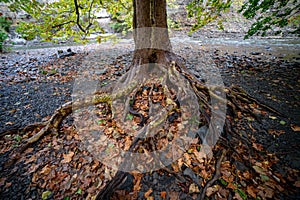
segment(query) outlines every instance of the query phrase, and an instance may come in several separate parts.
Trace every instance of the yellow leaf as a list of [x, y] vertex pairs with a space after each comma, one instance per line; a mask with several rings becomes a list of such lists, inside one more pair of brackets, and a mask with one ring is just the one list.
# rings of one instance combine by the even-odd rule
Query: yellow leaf
[[192, 183], [189, 188], [189, 193], [199, 193], [200, 191], [197, 185], [193, 183]]
[[45, 200], [51, 195], [51, 191], [46, 191], [42, 193], [42, 199]]

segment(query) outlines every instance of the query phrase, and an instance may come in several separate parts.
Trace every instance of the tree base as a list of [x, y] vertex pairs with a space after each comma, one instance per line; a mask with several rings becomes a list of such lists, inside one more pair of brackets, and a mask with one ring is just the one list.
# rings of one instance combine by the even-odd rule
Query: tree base
[[[180, 74], [181, 77], [188, 81], [190, 86], [197, 97], [198, 101], [201, 106], [201, 126], [199, 130], [204, 126], [209, 124], [212, 113], [212, 109], [209, 101], [213, 98], [222, 103], [226, 103], [227, 107], [227, 113], [223, 130], [223, 134], [221, 138], [218, 142], [220, 157], [216, 162], [214, 175], [210, 181], [207, 181], [203, 188], [198, 187], [201, 192], [200, 199], [204, 199], [208, 188], [212, 186], [221, 176], [220, 168], [226, 154], [229, 150], [233, 152], [237, 151], [232, 144], [244, 139], [234, 129], [238, 123], [235, 119], [250, 117], [258, 121], [268, 112], [271, 112], [281, 116], [276, 110], [258, 102], [258, 101], [248, 95], [240, 88], [236, 86], [229, 88], [224, 86], [223, 90], [226, 94], [227, 100], [210, 91], [212, 87], [208, 87], [202, 82], [197, 79], [172, 55], [166, 60], [172, 60], [164, 65], [172, 67]], [[125, 90], [116, 92], [114, 96], [106, 92], [100, 91], [96, 92], [93, 97], [88, 97], [82, 101], [70, 102], [66, 103], [56, 110], [49, 120], [43, 123], [30, 125], [22, 130], [24, 133], [35, 129], [39, 131], [31, 137], [25, 142], [13, 151], [11, 155], [10, 161], [6, 163], [6, 167], [13, 165], [22, 155], [25, 150], [44, 136], [49, 133], [53, 132], [57, 133], [63, 120], [75, 110], [93, 105], [104, 104], [111, 106], [113, 100], [121, 95], [126, 95], [128, 99], [125, 101], [128, 103], [130, 95], [135, 97], [140, 94], [140, 90], [131, 89], [131, 94], [124, 93]], [[116, 190], [126, 181], [128, 174], [119, 170], [116, 175], [98, 194], [96, 199], [110, 199], [115, 190]], [[128, 104], [125, 111], [133, 114], [140, 120], [139, 125], [146, 127], [150, 124], [151, 120], [147, 121], [147, 117], [138, 112], [134, 111], [135, 104]], [[132, 140], [128, 151], [136, 151], [139, 144], [140, 139]], [[205, 132], [198, 131], [197, 136], [203, 141]], [[163, 91], [172, 91], [172, 88], [162, 86]], [[176, 104], [176, 93], [174, 98], [170, 100], [171, 104]], [[220, 150], [221, 146], [228, 149], [226, 150]], [[141, 88], [146, 85], [140, 85], [137, 87]], [[132, 73], [136, 74], [136, 72], [128, 72], [128, 74]], [[168, 170], [169, 173], [177, 173]], [[126, 165], [126, 162], [125, 162], [120, 165]], [[106, 90], [111, 90], [111, 88], [106, 88]]]

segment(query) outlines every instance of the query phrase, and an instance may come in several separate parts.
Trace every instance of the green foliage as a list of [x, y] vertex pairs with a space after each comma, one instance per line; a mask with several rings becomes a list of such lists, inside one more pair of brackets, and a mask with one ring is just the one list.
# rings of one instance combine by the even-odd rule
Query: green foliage
[[[51, 2], [41, 3], [37, 1], [21, 0], [16, 0], [24, 2], [20, 5], [18, 3], [10, 8], [16, 10], [20, 9], [25, 11], [35, 19], [33, 22], [21, 22], [17, 30], [26, 40], [31, 40], [38, 36], [40, 37], [45, 41], [58, 41], [61, 39], [83, 43], [87, 42], [87, 38], [92, 33], [104, 33], [103, 28], [98, 24], [96, 14], [103, 8], [107, 10], [118, 23], [116, 25], [118, 29], [124, 32], [128, 31], [132, 25], [132, 4], [131, 0], [119, 0], [121, 1], [107, 0], [98, 1], [92, 0], [62, 0]], [[102, 41], [100, 38], [96, 41]]]
[[103, 2], [103, 6], [111, 15], [111, 17], [114, 21], [111, 25], [115, 32], [121, 32], [124, 34], [131, 30], [132, 30], [132, 25], [133, 9], [132, 0], [121, 0], [117, 1], [111, 0], [107, 0]]
[[191, 18], [195, 18], [196, 22], [193, 26], [191, 30], [191, 31], [195, 31], [212, 22], [213, 21], [218, 20], [218, 23], [219, 29], [224, 29], [223, 25], [222, 24], [221, 13], [223, 12], [227, 12], [232, 4], [232, 0], [224, 0], [226, 1], [220, 0], [192, 0], [187, 6], [188, 13], [188, 17]]
[[296, 34], [300, 37], [300, 28], [299, 23], [300, 13], [299, 15], [300, 7], [300, 2], [296, 0], [250, 0], [244, 4], [239, 11], [243, 13], [243, 16], [249, 19], [255, 19], [256, 22], [254, 22], [248, 31], [246, 38], [253, 35], [259, 35], [264, 36], [268, 34], [268, 31], [272, 30], [277, 29], [277, 31], [273, 33], [278, 34], [282, 33], [282, 28], [288, 28], [290, 33]]
[[[87, 42], [87, 38], [92, 33], [104, 33], [103, 28], [98, 24], [96, 14], [102, 9], [106, 9], [110, 14], [114, 22], [111, 26], [117, 32], [126, 33], [132, 29], [132, 25], [133, 9], [132, 0], [79, 0], [60, 0], [42, 3], [37, 0], [0, 0], [2, 2], [8, 2], [11, 10], [23, 10], [36, 19], [26, 23], [21, 21], [17, 30], [26, 40], [31, 40], [38, 36], [47, 41], [52, 41], [67, 40], [84, 43]], [[293, 27], [292, 32], [299, 35], [300, 30], [299, 26], [300, 16], [299, 11], [300, 3], [296, 0], [249, 0], [245, 2], [240, 10], [247, 19], [256, 19], [247, 34], [249, 36], [257, 34], [266, 35], [270, 29], [279, 28], [277, 33], [287, 26]], [[188, 17], [194, 18], [196, 22], [190, 31], [195, 31], [209, 23], [216, 21], [219, 28], [224, 30], [221, 13], [227, 12], [232, 4], [233, 0], [193, 0], [187, 5]], [[177, 24], [169, 19], [169, 26], [175, 28], [179, 28]], [[168, 0], [168, 7], [173, 6], [175, 0]], [[100, 42], [106, 40], [102, 36], [96, 39]], [[5, 38], [5, 35], [0, 36], [1, 38]]]
[[12, 22], [6, 18], [2, 16], [0, 16], [0, 52], [3, 52], [3, 43], [8, 37], [8, 33], [7, 33], [9, 30], [9, 28]]

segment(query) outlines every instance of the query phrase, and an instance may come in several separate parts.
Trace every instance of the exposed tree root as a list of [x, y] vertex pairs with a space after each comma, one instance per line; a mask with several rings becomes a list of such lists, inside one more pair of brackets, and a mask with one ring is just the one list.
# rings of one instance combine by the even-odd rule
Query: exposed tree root
[[222, 153], [220, 157], [217, 161], [215, 168], [215, 173], [212, 179], [206, 183], [206, 184], [202, 191], [199, 199], [202, 200], [205, 198], [206, 192], [208, 188], [214, 184], [214, 182], [218, 180], [221, 176], [221, 164], [225, 156], [227, 151], [226, 150], [222, 150]]
[[[212, 115], [212, 110], [209, 104], [210, 98], [214, 98], [223, 103], [226, 103], [230, 113], [236, 115], [237, 111], [248, 114], [258, 120], [259, 120], [259, 116], [257, 116], [249, 106], [241, 106], [244, 104], [257, 104], [261, 108], [279, 115], [282, 115], [274, 109], [260, 103], [249, 95], [239, 87], [227, 88], [222, 88], [226, 94], [227, 100], [210, 91], [215, 89], [211, 86], [209, 87], [195, 78], [182, 64], [171, 55], [169, 60], [176, 60], [166, 66], [172, 65], [189, 83], [196, 95], [199, 101], [202, 105], [201, 114], [207, 126]], [[13, 164], [20, 158], [22, 153], [31, 145], [39, 140], [45, 135], [51, 132], [58, 132], [60, 126], [63, 120], [75, 110], [97, 104], [104, 103], [111, 104], [113, 97], [106, 93], [100, 92], [96, 92], [94, 96], [79, 101], [69, 102], [56, 109], [54, 113], [48, 121], [42, 123], [30, 125], [24, 128], [22, 131], [31, 131], [38, 128], [42, 128], [37, 133], [27, 140], [19, 147], [13, 150], [11, 158], [6, 164], [7, 167]], [[96, 199], [110, 199], [110, 197], [119, 186], [126, 181], [128, 173], [126, 172], [118, 171], [115, 176], [98, 194]], [[216, 164], [216, 169], [215, 174], [211, 180], [206, 184], [199, 198], [204, 200], [207, 188], [211, 186], [220, 176], [220, 169], [221, 163], [227, 151], [223, 150], [221, 155]], [[226, 134], [232, 134], [232, 122], [226, 118], [223, 132]], [[129, 151], [133, 151], [139, 139], [138, 138], [134, 140], [131, 145]], [[126, 165], [126, 158], [125, 160], [121, 165]], [[143, 126], [145, 121], [146, 120], [141, 120]], [[138, 113], [134, 113], [132, 114], [141, 115]], [[135, 111], [129, 110], [130, 113]]]
[[57, 133], [60, 126], [62, 122], [66, 117], [72, 113], [73, 109], [77, 110], [81, 108], [105, 102], [105, 103], [109, 103], [110, 99], [105, 95], [95, 95], [93, 98], [89, 97], [83, 101], [69, 102], [66, 103], [57, 109], [56, 109], [54, 113], [48, 121], [38, 124], [33, 124], [26, 127], [21, 131], [28, 131], [43, 127], [42, 128], [42, 129], [38, 131], [38, 132], [28, 139], [22, 144], [12, 152], [12, 156], [10, 160], [6, 164], [6, 166], [9, 166], [13, 164], [20, 158], [22, 153], [30, 146], [34, 143], [38, 141], [41, 137], [51, 132], [53, 133]]

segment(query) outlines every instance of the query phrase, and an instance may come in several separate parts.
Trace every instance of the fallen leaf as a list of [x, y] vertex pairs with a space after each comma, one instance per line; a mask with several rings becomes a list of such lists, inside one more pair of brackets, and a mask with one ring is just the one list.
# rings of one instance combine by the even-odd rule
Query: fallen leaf
[[146, 193], [145, 191], [144, 197], [147, 199], [153, 191], [151, 187]]
[[269, 116], [269, 118], [274, 120], [278, 118], [274, 116]]
[[199, 193], [200, 191], [198, 187], [195, 183], [192, 183], [189, 188], [189, 193]]
[[166, 191], [162, 191], [160, 194], [161, 198], [165, 200], [166, 198], [166, 193], [167, 195]]
[[81, 195], [82, 193], [82, 189], [80, 187], [76, 192], [75, 194], [77, 194]]
[[252, 145], [256, 150], [261, 151], [263, 150], [263, 146], [261, 144], [253, 143]]
[[206, 195], [209, 197], [213, 194], [217, 192], [218, 191], [218, 187], [212, 186], [214, 187], [208, 187], [206, 191]]
[[300, 126], [299, 126], [292, 124], [291, 123], [291, 127], [293, 131], [298, 132], [300, 131]]
[[300, 180], [299, 180], [295, 182], [294, 185], [295, 186], [299, 188], [300, 186]]
[[203, 163], [205, 161], [206, 155], [203, 151], [197, 152], [199, 151], [194, 151], [193, 153], [196, 157], [197, 160], [201, 163]]
[[49, 174], [50, 170], [51, 172], [51, 167], [50, 169], [49, 165], [47, 165], [44, 167], [43, 168], [40, 173], [41, 174]]
[[273, 135], [280, 136], [280, 135], [285, 133], [285, 131], [283, 130], [274, 130], [270, 129], [269, 131], [268, 129], [268, 133]]
[[135, 182], [134, 187], [133, 191], [134, 190], [135, 191], [139, 191], [141, 188], [141, 180], [143, 176], [141, 173], [133, 173], [134, 179], [134, 184]]
[[62, 163], [69, 163], [72, 159], [73, 155], [74, 157], [74, 152], [70, 152], [67, 154], [63, 154], [64, 160], [62, 160]]
[[243, 190], [239, 189], [236, 189], [235, 192], [237, 193], [234, 193], [239, 195], [237, 196], [241, 197], [237, 199], [247, 200], [245, 199], [247, 199], [247, 195], [245, 194]]
[[266, 188], [264, 191], [265, 193], [265, 197], [272, 199], [274, 195], [274, 190], [270, 188]]
[[264, 181], [265, 182], [270, 180], [270, 178], [266, 175], [261, 174], [260, 176], [262, 181]]
[[179, 200], [179, 192], [170, 191], [169, 193], [168, 191], [168, 196], [169, 196], [171, 200]]
[[256, 198], [257, 189], [252, 186], [247, 186], [247, 193], [254, 198]]
[[42, 200], [44, 200], [49, 199], [47, 198], [51, 195], [51, 191], [46, 191], [42, 193]]
[[266, 174], [263, 168], [262, 168], [258, 166], [253, 166], [253, 169], [258, 173], [262, 175], [266, 175]]
[[281, 125], [285, 125], [287, 123], [285, 121], [281, 120], [280, 123]]

